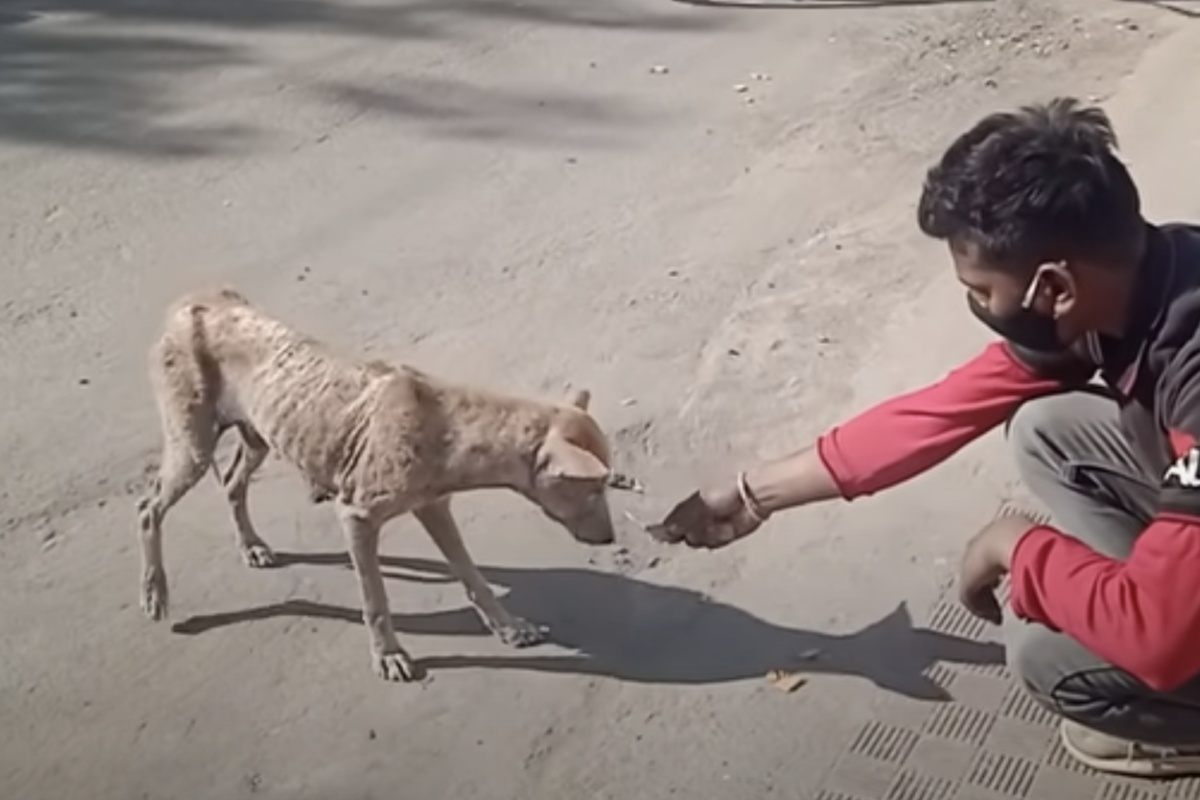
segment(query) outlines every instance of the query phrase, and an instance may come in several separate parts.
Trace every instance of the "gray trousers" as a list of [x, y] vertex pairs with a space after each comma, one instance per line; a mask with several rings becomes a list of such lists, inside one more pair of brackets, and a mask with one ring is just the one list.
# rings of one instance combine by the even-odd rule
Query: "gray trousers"
[[[1155, 512], [1158, 482], [1140, 466], [1119, 424], [1116, 402], [1102, 395], [1078, 391], [1026, 402], [1009, 421], [1008, 435], [1023, 482], [1048, 508], [1057, 528], [1109, 556], [1126, 559], [1136, 539]], [[1037, 701], [1055, 713], [1101, 732], [1146, 743], [1184, 745], [1200, 744], [1200, 677], [1172, 693], [1156, 693], [1132, 676], [1097, 657], [1072, 638], [1037, 624], [1022, 622], [1008, 614], [1005, 635], [1010, 670]]]

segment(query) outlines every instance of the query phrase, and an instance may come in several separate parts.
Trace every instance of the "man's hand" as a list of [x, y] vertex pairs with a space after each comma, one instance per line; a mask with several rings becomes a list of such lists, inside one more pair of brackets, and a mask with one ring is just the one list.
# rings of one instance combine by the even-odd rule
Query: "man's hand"
[[1002, 577], [1010, 570], [1012, 555], [1018, 543], [1027, 532], [1039, 524], [1024, 515], [1010, 515], [996, 519], [988, 525], [968, 543], [961, 563], [958, 588], [960, 601], [975, 615], [998, 625], [1002, 622], [1002, 611], [994, 593]]
[[751, 533], [763, 524], [746, 508], [735, 481], [726, 486], [697, 491], [681, 502], [672, 510], [661, 525], [653, 526], [651, 532], [656, 538], [669, 543], [686, 542], [690, 547], [716, 549], [725, 546]]

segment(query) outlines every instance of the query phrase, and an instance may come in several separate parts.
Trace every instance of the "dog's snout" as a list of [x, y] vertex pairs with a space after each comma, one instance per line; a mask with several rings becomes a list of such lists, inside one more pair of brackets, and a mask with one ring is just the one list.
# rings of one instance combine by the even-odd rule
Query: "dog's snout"
[[595, 509], [571, 521], [567, 526], [572, 535], [576, 540], [586, 544], [595, 545], [612, 544], [615, 540], [615, 533], [612, 523], [607, 503], [600, 502]]

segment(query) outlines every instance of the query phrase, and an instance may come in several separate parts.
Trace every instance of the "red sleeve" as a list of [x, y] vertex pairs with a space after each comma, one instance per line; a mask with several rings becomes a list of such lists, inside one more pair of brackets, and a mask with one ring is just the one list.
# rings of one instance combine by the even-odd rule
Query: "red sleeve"
[[1011, 604], [1015, 614], [1071, 636], [1097, 655], [1134, 676], [1156, 691], [1171, 691], [1200, 673], [1200, 519], [1160, 514], [1137, 539], [1128, 561], [1122, 562], [1101, 555], [1079, 541], [1048, 527], [1036, 527], [1024, 536], [1014, 551], [1011, 572]]
[[940, 463], [961, 448], [1007, 419], [1023, 401], [1063, 388], [1060, 380], [1042, 377], [1017, 359], [1004, 342], [990, 344], [981, 354], [928, 387], [888, 400], [835, 427], [818, 439], [817, 452], [845, 499], [868, 495], [900, 483]]

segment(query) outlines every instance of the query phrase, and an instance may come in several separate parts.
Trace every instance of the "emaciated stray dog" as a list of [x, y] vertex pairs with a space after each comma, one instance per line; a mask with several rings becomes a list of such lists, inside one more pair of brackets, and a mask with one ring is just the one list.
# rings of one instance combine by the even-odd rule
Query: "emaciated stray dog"
[[[162, 555], [162, 521], [167, 512], [212, 468], [228, 498], [243, 559], [251, 568], [273, 565], [273, 552], [255, 530], [248, 514], [247, 493], [251, 477], [272, 449], [300, 469], [315, 502], [333, 500], [359, 581], [375, 671], [386, 680], [415, 680], [420, 674], [394, 633], [378, 557], [379, 529], [390, 519], [411, 511], [435, 542], [488, 628], [507, 644], [524, 647], [544, 639], [544, 629], [511, 615], [494, 595], [467, 552], [450, 510], [449, 495], [464, 490], [502, 486], [525, 496], [582, 542], [596, 545], [612, 543], [614, 536], [606, 495], [610, 456], [603, 432], [587, 412], [588, 394], [580, 391], [567, 405], [553, 406], [444, 383], [407, 367], [346, 360], [256, 309], [241, 294], [227, 288], [189, 294], [170, 306], [163, 333], [150, 354], [150, 372], [164, 437], [161, 467], [150, 494], [138, 503], [142, 561], [141, 606], [153, 620], [166, 617], [169, 593]], [[241, 439], [229, 468], [220, 475], [213, 457], [217, 441], [228, 428], [236, 428]]]

